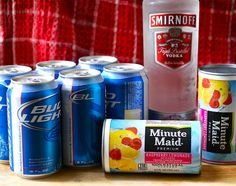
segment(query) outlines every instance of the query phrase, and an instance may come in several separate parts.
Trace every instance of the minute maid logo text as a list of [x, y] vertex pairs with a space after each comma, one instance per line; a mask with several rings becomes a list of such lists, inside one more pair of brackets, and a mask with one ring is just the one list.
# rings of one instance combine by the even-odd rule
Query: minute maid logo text
[[149, 126], [151, 127], [146, 127], [145, 134], [145, 152], [184, 152], [188, 153], [191, 152], [191, 128], [189, 127], [184, 128], [164, 127], [159, 127], [161, 126], [156, 127], [152, 126], [154, 127]]
[[[48, 131], [55, 127], [56, 126], [61, 114], [61, 103], [57, 95], [59, 94], [54, 94], [49, 96], [48, 96], [29, 101], [21, 105], [18, 111], [17, 115], [19, 120], [21, 124], [22, 125], [26, 127], [31, 129], [43, 131], [48, 130]], [[50, 125], [47, 123], [50, 122]]]

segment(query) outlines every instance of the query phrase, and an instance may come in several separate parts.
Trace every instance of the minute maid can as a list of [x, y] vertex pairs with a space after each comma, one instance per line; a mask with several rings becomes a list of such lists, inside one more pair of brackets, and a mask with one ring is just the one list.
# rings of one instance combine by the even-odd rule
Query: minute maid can
[[210, 163], [221, 164], [236, 164], [236, 131], [235, 127], [236, 97], [236, 65], [232, 64], [219, 64], [217, 65], [209, 65], [201, 67], [199, 71], [199, 94], [198, 98], [199, 110], [199, 119], [202, 124], [202, 151], [203, 161]]
[[102, 150], [103, 169], [104, 167], [105, 172], [114, 173], [126, 172], [143, 173], [160, 173], [183, 174], [199, 174], [201, 169], [201, 127], [199, 121], [173, 121], [164, 120], [166, 121], [143, 120], [116, 120], [108, 119], [104, 121], [103, 131]]

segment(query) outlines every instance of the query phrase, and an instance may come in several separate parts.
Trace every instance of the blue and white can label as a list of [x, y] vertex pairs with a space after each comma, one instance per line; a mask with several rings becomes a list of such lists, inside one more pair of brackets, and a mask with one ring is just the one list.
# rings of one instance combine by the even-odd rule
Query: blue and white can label
[[42, 80], [47, 81], [46, 77], [35, 75], [29, 75], [17, 78], [13, 78], [18, 82], [18, 80], [26, 83], [26, 85], [19, 85], [16, 83], [11, 83], [11, 86], [7, 92], [9, 121], [9, 141], [10, 163], [11, 170], [18, 175], [25, 177], [37, 177], [51, 174], [58, 171], [61, 166], [61, 126], [60, 122], [61, 112], [61, 105], [59, 89], [52, 78], [53, 81], [47, 84], [32, 85], [26, 81], [35, 81], [36, 84]]
[[6, 93], [11, 80], [13, 77], [25, 74], [30, 73], [32, 69], [30, 67], [17, 65], [7, 65], [5, 66], [1, 66], [0, 69], [0, 163], [3, 163], [8, 164], [9, 162], [9, 152], [8, 135], [7, 116], [7, 102]]
[[105, 89], [104, 80], [101, 76], [99, 71], [92, 69], [75, 69], [73, 70], [68, 70], [60, 72], [60, 79], [62, 83], [61, 93], [62, 97], [62, 126], [63, 148], [63, 164], [67, 166], [79, 167], [84, 166], [93, 166], [101, 164], [101, 147], [102, 125], [105, 118]]
[[143, 66], [136, 64], [126, 64], [119, 63], [110, 65], [104, 67], [104, 70], [102, 74], [105, 80], [106, 90], [106, 118], [117, 119], [147, 119], [148, 115], [148, 108], [147, 104], [148, 100], [148, 92], [147, 94], [148, 86], [148, 80], [146, 75], [143, 70]]
[[0, 116], [1, 120], [0, 125], [0, 162], [3, 161], [9, 161], [9, 154], [8, 135], [7, 118], [7, 110], [6, 97], [7, 87], [1, 84], [0, 85]]

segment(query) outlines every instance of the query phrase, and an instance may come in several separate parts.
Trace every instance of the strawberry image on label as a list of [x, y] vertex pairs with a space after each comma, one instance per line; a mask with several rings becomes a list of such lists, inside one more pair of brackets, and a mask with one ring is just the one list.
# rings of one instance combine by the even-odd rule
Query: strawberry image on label
[[202, 87], [205, 88], [210, 88], [210, 80], [205, 78], [202, 80]]
[[223, 104], [226, 105], [230, 105], [232, 102], [232, 98], [231, 94], [229, 94], [226, 100]]
[[109, 154], [110, 157], [115, 160], [120, 160], [121, 158], [121, 153], [119, 149], [117, 147], [116, 149], [112, 149]]

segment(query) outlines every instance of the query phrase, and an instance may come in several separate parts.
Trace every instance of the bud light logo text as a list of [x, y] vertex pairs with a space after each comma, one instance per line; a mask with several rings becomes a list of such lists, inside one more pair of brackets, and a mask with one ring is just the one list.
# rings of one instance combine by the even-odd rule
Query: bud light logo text
[[81, 89], [83, 90], [79, 90], [74, 92], [70, 95], [70, 101], [71, 99], [73, 103], [77, 104], [81, 101], [90, 101], [94, 99], [91, 95], [89, 90], [91, 89]]
[[107, 99], [106, 105], [107, 107], [114, 108], [118, 105], [122, 103], [119, 101], [117, 101], [117, 95], [114, 93], [107, 93], [106, 96], [106, 101]]
[[[60, 119], [61, 111], [61, 102], [60, 102], [58, 94], [55, 94], [41, 98], [36, 99], [25, 103], [21, 105], [19, 109], [17, 114], [18, 118], [22, 125], [26, 126], [25, 127], [37, 130], [49, 130], [56, 125], [57, 125], [57, 121]], [[50, 122], [50, 126], [47, 125], [48, 122]]]

